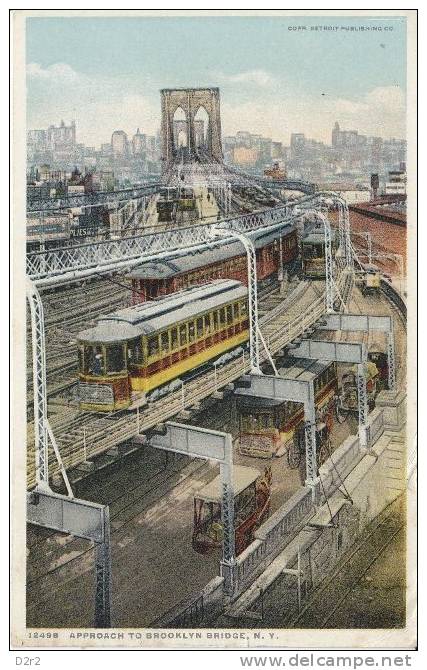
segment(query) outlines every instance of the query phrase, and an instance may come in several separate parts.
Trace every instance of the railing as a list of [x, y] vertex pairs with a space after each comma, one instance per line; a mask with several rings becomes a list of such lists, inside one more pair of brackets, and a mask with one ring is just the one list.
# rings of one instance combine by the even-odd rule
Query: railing
[[255, 533], [255, 539], [243, 553], [237, 558], [235, 572], [236, 585], [235, 594], [240, 592], [255, 573], [263, 569], [267, 560], [271, 561], [286, 545], [290, 541], [300, 526], [302, 520], [306, 518], [313, 509], [312, 491], [310, 487], [304, 487], [298, 491], [264, 523], [260, 527]]
[[387, 281], [385, 279], [381, 279], [381, 288], [384, 293], [387, 297], [395, 306], [399, 311], [406, 322], [407, 316], [407, 307], [403, 298], [399, 292]]

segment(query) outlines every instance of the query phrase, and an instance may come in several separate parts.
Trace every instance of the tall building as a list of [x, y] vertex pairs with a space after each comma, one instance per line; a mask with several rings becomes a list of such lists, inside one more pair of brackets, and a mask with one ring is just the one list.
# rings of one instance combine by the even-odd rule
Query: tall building
[[136, 133], [133, 135], [132, 142], [132, 151], [134, 155], [140, 155], [145, 151], [146, 147], [146, 134], [140, 133], [140, 129], [138, 128]]
[[115, 156], [124, 156], [128, 154], [128, 141], [127, 134], [122, 130], [117, 130], [112, 133], [111, 142], [112, 151]]
[[63, 119], [58, 127], [51, 125], [47, 130], [47, 142], [48, 148], [54, 151], [60, 151], [74, 148], [76, 144], [76, 126], [75, 121], [71, 122], [70, 126], [66, 126]]

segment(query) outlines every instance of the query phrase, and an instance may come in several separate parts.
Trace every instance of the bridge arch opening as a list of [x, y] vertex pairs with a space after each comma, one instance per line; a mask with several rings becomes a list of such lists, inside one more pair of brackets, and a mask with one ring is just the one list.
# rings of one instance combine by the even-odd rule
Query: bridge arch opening
[[208, 149], [208, 140], [210, 128], [210, 117], [206, 109], [203, 105], [200, 105], [197, 110], [194, 116], [194, 120], [193, 124], [194, 130], [194, 135], [195, 145], [196, 149]]
[[173, 117], [173, 145], [176, 152], [183, 148], [187, 148], [189, 144], [188, 137], [188, 123], [187, 116], [185, 112], [182, 107], [178, 106], [175, 111]]

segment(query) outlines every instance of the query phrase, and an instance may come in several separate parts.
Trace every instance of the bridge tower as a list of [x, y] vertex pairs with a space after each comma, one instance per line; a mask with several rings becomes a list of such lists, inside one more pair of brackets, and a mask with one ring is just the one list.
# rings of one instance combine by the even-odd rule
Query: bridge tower
[[207, 150], [213, 160], [222, 162], [223, 158], [221, 138], [220, 99], [219, 88], [197, 88], [161, 89], [161, 110], [162, 114], [161, 129], [162, 155], [162, 172], [167, 172], [176, 155], [176, 149], [174, 145], [174, 114], [180, 107], [185, 114], [187, 133], [187, 144], [190, 155], [196, 146], [196, 129], [195, 118], [200, 108], [204, 108], [208, 116], [207, 141]]

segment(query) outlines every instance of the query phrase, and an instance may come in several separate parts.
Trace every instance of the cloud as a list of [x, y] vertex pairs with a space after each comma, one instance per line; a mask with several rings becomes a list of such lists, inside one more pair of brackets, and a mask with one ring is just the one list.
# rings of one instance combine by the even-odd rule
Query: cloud
[[405, 119], [405, 96], [403, 90], [397, 86], [376, 87], [357, 100], [308, 94], [304, 96], [278, 95], [267, 103], [255, 100], [241, 104], [231, 104], [225, 101], [221, 105], [223, 130], [225, 134], [233, 134], [238, 130], [247, 130], [289, 143], [291, 133], [304, 132], [307, 137], [327, 142], [331, 142], [331, 132], [334, 122], [338, 121], [343, 129], [356, 129], [361, 134], [379, 136], [386, 138], [392, 137], [401, 138], [406, 136]]
[[268, 87], [273, 85], [276, 83], [276, 79], [266, 71], [261, 69], [252, 70], [243, 72], [232, 75], [228, 75], [224, 73], [217, 73], [217, 78], [224, 83], [233, 84], [252, 84], [261, 87]]
[[44, 68], [38, 63], [33, 62], [28, 64], [27, 65], [27, 77], [31, 79], [47, 82], [63, 82], [64, 80], [73, 81], [82, 78], [82, 75], [78, 73], [67, 63], [56, 63]]

